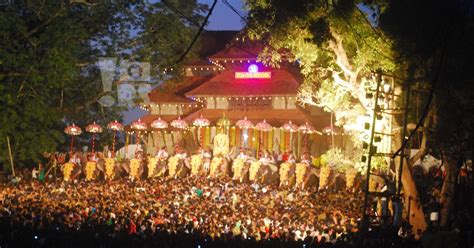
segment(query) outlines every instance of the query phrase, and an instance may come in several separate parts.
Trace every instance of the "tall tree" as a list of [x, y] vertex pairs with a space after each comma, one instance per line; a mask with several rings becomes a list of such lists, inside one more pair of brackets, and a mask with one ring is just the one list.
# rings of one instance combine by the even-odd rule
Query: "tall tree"
[[[396, 94], [402, 94], [393, 100], [400, 107], [405, 94], [407, 84], [427, 89], [431, 92], [424, 97], [425, 106], [421, 109], [423, 120], [414, 119], [416, 109], [410, 106], [410, 119], [422, 127], [417, 129], [423, 132], [422, 148], [415, 157], [422, 158], [436, 137], [436, 144], [443, 142], [444, 150], [460, 149], [465, 146], [458, 137], [468, 141], [472, 133], [471, 128], [453, 128], [454, 123], [464, 123], [462, 127], [466, 127], [471, 121], [472, 117], [466, 119], [461, 108], [451, 111], [456, 106], [468, 106], [470, 94], [465, 92], [469, 87], [472, 76], [459, 68], [466, 68], [472, 58], [466, 51], [471, 51], [472, 34], [469, 11], [472, 7], [468, 1], [455, 1], [448, 3], [444, 1], [356, 1], [350, 0], [328, 1], [318, 1], [248, 0], [250, 34], [258, 38], [264, 38], [267, 42], [268, 48], [260, 56], [263, 61], [275, 66], [282, 60], [286, 59], [299, 64], [306, 79], [300, 89], [299, 99], [302, 104], [308, 104], [322, 107], [336, 116], [336, 124], [352, 131], [356, 145], [368, 135], [359, 128], [371, 117], [372, 101], [366, 97], [376, 83], [371, 76], [373, 72], [378, 71], [404, 86], [395, 88]], [[414, 230], [426, 228], [426, 222], [411, 171], [414, 160], [406, 160], [401, 174], [406, 204], [411, 199], [411, 212], [410, 220]], [[453, 194], [452, 190], [453, 180], [458, 176], [448, 159], [448, 174], [443, 191], [449, 194], [443, 194], [444, 209], [451, 205]], [[401, 119], [389, 120], [384, 118], [380, 121], [387, 131], [400, 129]], [[404, 140], [398, 132], [392, 142], [394, 150], [400, 148]], [[446, 153], [454, 161], [459, 160], [459, 152]], [[456, 114], [457, 119], [451, 118], [445, 111]], [[295, 56], [285, 56], [285, 51], [289, 51]], [[454, 134], [446, 130], [458, 130]], [[432, 127], [436, 127], [434, 133], [430, 131]], [[435, 88], [439, 94], [434, 97]], [[450, 129], [440, 128], [450, 126]]]
[[[100, 69], [97, 65], [100, 56], [118, 57], [118, 61], [125, 59], [156, 63], [160, 60], [166, 62], [166, 66], [175, 64], [169, 62], [189, 45], [187, 41], [193, 37], [197, 28], [186, 20], [200, 21], [206, 6], [193, 1], [174, 0], [155, 2], [141, 0], [127, 1], [91, 1], [77, 0], [43, 1], [15, 0], [0, 4], [0, 127], [0, 164], [7, 165], [8, 161], [6, 137], [10, 137], [14, 158], [21, 166], [39, 160], [43, 151], [53, 151], [64, 147], [65, 138], [63, 131], [66, 124], [73, 121], [82, 126], [95, 120], [104, 125], [110, 120], [118, 118], [117, 106], [109, 108], [102, 107], [97, 101], [104, 95]], [[186, 18], [177, 18], [177, 14], [163, 4], [173, 6], [182, 11]], [[152, 70], [152, 75], [158, 75], [162, 71]]]

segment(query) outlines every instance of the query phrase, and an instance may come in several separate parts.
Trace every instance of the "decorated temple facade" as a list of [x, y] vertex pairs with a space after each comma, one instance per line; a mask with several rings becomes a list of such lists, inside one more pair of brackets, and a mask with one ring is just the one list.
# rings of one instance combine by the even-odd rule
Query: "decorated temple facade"
[[[283, 63], [277, 68], [268, 67], [259, 62], [257, 57], [264, 47], [261, 42], [250, 41], [241, 33], [215, 33], [205, 35], [207, 42], [213, 44], [214, 50], [206, 45], [200, 59], [185, 66], [184, 77], [173, 79], [149, 93], [149, 102], [142, 103], [142, 108], [147, 109], [150, 113], [140, 119], [149, 127], [144, 136], [148, 153], [153, 154], [157, 148], [166, 146], [170, 153], [177, 144], [191, 152], [199, 146], [212, 148], [214, 135], [224, 132], [229, 138], [231, 151], [237, 152], [239, 147], [244, 147], [256, 153], [263, 150], [277, 153], [291, 150], [298, 156], [306, 150], [317, 156], [326, 151], [331, 144], [343, 146], [345, 141], [343, 135], [327, 128], [331, 125], [329, 114], [316, 107], [303, 107], [298, 104], [297, 95], [302, 78], [296, 65]], [[165, 122], [171, 124], [175, 120], [179, 120], [180, 125], [157, 125]]]

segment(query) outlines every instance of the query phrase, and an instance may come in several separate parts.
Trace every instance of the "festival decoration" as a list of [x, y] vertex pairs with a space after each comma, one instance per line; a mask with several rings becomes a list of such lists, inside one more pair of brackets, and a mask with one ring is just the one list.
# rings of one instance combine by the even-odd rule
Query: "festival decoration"
[[168, 161], [168, 173], [169, 177], [174, 177], [176, 175], [178, 163], [179, 163], [179, 157], [177, 155], [173, 155], [175, 156], [170, 157]]
[[165, 129], [169, 127], [168, 122], [165, 122], [167, 121], [161, 119], [161, 117], [158, 117], [158, 119], [156, 119], [151, 123], [151, 127], [157, 129]]
[[254, 181], [256, 180], [256, 177], [261, 165], [261, 162], [259, 161], [253, 161], [250, 166], [249, 171], [249, 180]]
[[115, 170], [115, 160], [111, 158], [106, 158], [105, 161], [105, 175], [106, 179], [110, 180], [114, 178]]
[[255, 128], [258, 130], [267, 132], [271, 130], [272, 128], [272, 127], [268, 122], [267, 124], [266, 120], [263, 120], [263, 121], [256, 124]]
[[178, 119], [172, 121], [171, 124], [172, 127], [180, 129], [186, 129], [188, 126], [187, 122], [181, 119], [181, 117], [178, 117]]
[[112, 149], [112, 154], [114, 157], [115, 153], [116, 138], [116, 134], [118, 131], [122, 131], [124, 129], [123, 125], [116, 120], [115, 121], [108, 123], [107, 128], [113, 131]]
[[147, 126], [145, 122], [144, 122], [140, 119], [137, 120], [133, 122], [132, 121], [131, 128], [137, 131], [143, 131], [147, 129]]
[[353, 168], [349, 169], [348, 168], [345, 172], [346, 186], [347, 189], [349, 189], [353, 188], [355, 179], [357, 175], [357, 170]]
[[329, 177], [331, 172], [331, 168], [328, 166], [322, 166], [320, 171], [319, 184], [319, 189], [325, 189], [327, 186]]
[[336, 129], [334, 127], [328, 126], [322, 129], [322, 133], [323, 133], [327, 135], [337, 134]]
[[232, 167], [234, 175], [233, 174], [233, 179], [236, 180], [241, 178], [242, 177], [242, 173], [244, 165], [244, 159], [240, 158], [235, 158], [237, 159], [234, 159]]
[[304, 179], [304, 175], [305, 175], [307, 167], [306, 164], [302, 163], [296, 163], [295, 167], [296, 183], [298, 184], [302, 184]]
[[196, 155], [192, 155], [191, 158], [190, 165], [191, 163], [191, 174], [197, 176], [199, 173], [201, 167], [203, 163], [202, 155], [198, 154], [194, 154]]
[[71, 174], [74, 168], [74, 164], [72, 162], [68, 162], [63, 165], [63, 180], [67, 182], [71, 179]]
[[64, 131], [67, 134], [71, 136], [70, 149], [70, 153], [71, 155], [74, 151], [73, 150], [74, 139], [74, 136], [77, 136], [81, 134], [82, 132], [81, 128], [77, 126], [74, 124], [67, 126]]
[[193, 123], [194, 126], [198, 127], [197, 134], [198, 132], [198, 140], [199, 144], [203, 145], [203, 141], [202, 143], [203, 137], [200, 136], [202, 136], [201, 129], [202, 127], [206, 127], [210, 125], [210, 121], [208, 119], [204, 118], [203, 117], [201, 113], [200, 117], [194, 120]]
[[294, 124], [290, 121], [287, 123], [285, 123], [282, 127], [283, 130], [289, 132], [297, 132], [299, 128], [298, 127], [298, 126]]
[[141, 131], [145, 131], [147, 128], [147, 126], [145, 122], [144, 122], [140, 119], [139, 119], [131, 123], [131, 128], [136, 131], [136, 144], [138, 145], [140, 142], [140, 133]]
[[202, 116], [202, 113], [199, 118], [197, 118], [193, 121], [193, 125], [197, 127], [205, 127], [210, 125], [210, 121]]
[[304, 125], [303, 123], [299, 128], [299, 131], [303, 132], [301, 133], [306, 133], [310, 134], [315, 132], [316, 131], [313, 126], [309, 125], [307, 121]]
[[213, 152], [214, 156], [224, 155], [224, 156], [228, 154], [229, 152], [229, 137], [225, 134], [220, 133], [222, 134], [217, 134], [214, 138], [214, 143]]
[[225, 128], [230, 127], [231, 123], [229, 119], [227, 117], [226, 119], [225, 113], [224, 113], [222, 118], [219, 119], [216, 123], [216, 124], [218, 127]]
[[219, 168], [223, 161], [223, 158], [219, 156], [215, 156], [214, 158], [213, 156], [210, 166], [210, 175], [213, 177], [217, 176], [219, 169]]
[[287, 182], [288, 178], [288, 175], [291, 168], [291, 164], [287, 162], [285, 162], [280, 165], [279, 176], [280, 174], [280, 183]]
[[93, 180], [94, 179], [94, 175], [96, 168], [96, 162], [92, 161], [88, 161], [86, 164], [85, 168], [86, 180], [89, 181]]
[[248, 121], [247, 117], [244, 117], [244, 119], [242, 119], [238, 121], [237, 120], [236, 126], [237, 126], [242, 129], [246, 129], [251, 128], [253, 127], [253, 123], [249, 120]]
[[148, 162], [148, 178], [151, 178], [155, 176], [154, 174], [156, 167], [158, 163], [158, 158], [154, 157], [149, 157]]
[[103, 130], [102, 127], [94, 122], [86, 126], [86, 131], [90, 133], [92, 133], [92, 141], [91, 139], [92, 147], [92, 153], [95, 153], [95, 135], [98, 133], [102, 133]]
[[142, 162], [138, 159], [135, 158], [130, 160], [130, 167], [129, 176], [131, 180], [138, 179], [138, 174], [140, 166], [140, 162]]

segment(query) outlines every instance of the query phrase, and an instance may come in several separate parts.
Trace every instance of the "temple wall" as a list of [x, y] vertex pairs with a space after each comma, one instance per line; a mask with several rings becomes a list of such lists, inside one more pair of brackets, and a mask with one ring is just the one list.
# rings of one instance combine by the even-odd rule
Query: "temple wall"
[[296, 97], [291, 97], [287, 98], [287, 103], [286, 108], [289, 109], [296, 109], [297, 106]]
[[272, 99], [272, 108], [275, 109], [286, 109], [286, 103], [285, 98], [281, 97], [276, 97]]
[[206, 105], [207, 109], [216, 109], [216, 104], [215, 99], [211, 97], [207, 97], [206, 100], [207, 104]]
[[221, 98], [219, 97], [215, 99], [216, 107], [216, 109], [228, 109], [229, 107], [229, 102], [227, 98], [223, 97]]

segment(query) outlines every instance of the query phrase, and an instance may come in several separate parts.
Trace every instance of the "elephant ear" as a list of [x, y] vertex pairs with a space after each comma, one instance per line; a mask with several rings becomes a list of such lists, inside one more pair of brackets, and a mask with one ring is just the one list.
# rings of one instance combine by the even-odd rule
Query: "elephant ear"
[[326, 154], [322, 154], [324, 155], [321, 155], [320, 160], [320, 166], [324, 166], [328, 164], [328, 158]]
[[319, 168], [321, 165], [321, 159], [320, 157], [316, 157], [312, 159], [312, 166], [317, 167], [315, 168]]

